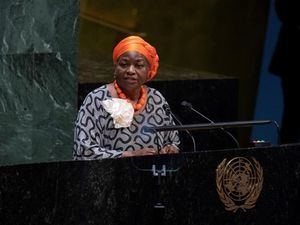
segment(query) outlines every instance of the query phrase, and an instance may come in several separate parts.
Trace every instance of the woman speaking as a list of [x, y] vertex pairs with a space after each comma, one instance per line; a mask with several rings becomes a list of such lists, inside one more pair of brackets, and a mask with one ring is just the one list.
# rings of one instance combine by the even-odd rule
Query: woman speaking
[[111, 83], [102, 86], [89, 93], [85, 99], [78, 113], [75, 127], [74, 142], [74, 150], [73, 155], [75, 160], [85, 160], [136, 156], [172, 153], [178, 153], [179, 138], [178, 131], [152, 132], [144, 128], [154, 126], [174, 125], [173, 119], [169, 113], [165, 111], [168, 104], [160, 92], [152, 88], [146, 86], [145, 83], [151, 80], [156, 76], [159, 63], [159, 59], [155, 48], [138, 36], [129, 36], [117, 44], [113, 51], [114, 75], [115, 80]]

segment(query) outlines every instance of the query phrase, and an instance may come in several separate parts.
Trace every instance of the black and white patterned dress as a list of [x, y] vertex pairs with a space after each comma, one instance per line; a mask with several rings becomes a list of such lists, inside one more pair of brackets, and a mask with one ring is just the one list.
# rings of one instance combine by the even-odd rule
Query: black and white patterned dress
[[145, 127], [169, 125], [174, 124], [173, 119], [165, 110], [165, 106], [168, 104], [159, 91], [148, 87], [148, 98], [145, 107], [141, 113], [137, 115], [134, 115], [132, 123], [130, 127], [118, 129], [114, 128], [113, 120], [109, 113], [105, 111], [102, 101], [112, 98], [107, 88], [106, 84], [89, 93], [85, 99], [78, 113], [78, 116], [76, 122], [74, 136], [74, 159], [79, 160], [83, 160], [121, 157], [123, 151], [132, 151], [144, 148], [152, 148], [159, 149], [167, 145], [174, 145], [178, 147], [179, 143], [178, 131], [159, 132], [155, 133], [150, 131]]

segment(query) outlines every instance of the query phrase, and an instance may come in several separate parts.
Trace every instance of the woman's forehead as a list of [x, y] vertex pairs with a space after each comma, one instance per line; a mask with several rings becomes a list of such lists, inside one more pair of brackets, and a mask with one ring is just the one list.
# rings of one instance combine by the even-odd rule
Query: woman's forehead
[[130, 59], [139, 60], [143, 60], [147, 61], [146, 57], [142, 54], [138, 52], [134, 51], [128, 51], [126, 52], [121, 55], [120, 54], [119, 60], [123, 59], [127, 60], [126, 59], [128, 60]]

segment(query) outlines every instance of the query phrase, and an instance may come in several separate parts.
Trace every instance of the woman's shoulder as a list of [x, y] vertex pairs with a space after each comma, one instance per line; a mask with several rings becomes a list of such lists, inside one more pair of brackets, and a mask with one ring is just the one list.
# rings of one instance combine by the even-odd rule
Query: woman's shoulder
[[87, 98], [89, 96], [93, 98], [98, 98], [99, 100], [103, 100], [110, 96], [107, 86], [109, 85], [106, 84], [104, 85], [103, 85], [95, 89], [87, 94]]
[[154, 88], [147, 86], [148, 90], [148, 94], [150, 95], [154, 95], [164, 98], [163, 94], [158, 90]]
[[161, 92], [154, 88], [148, 87], [147, 86], [148, 90], [148, 96], [149, 100], [153, 101], [155, 104], [164, 103], [165, 103], [166, 100], [165, 99]]
[[107, 84], [105, 84], [95, 89], [87, 94], [83, 102], [83, 105], [87, 104], [91, 104], [96, 102], [100, 102], [107, 99], [111, 97], [107, 87]]

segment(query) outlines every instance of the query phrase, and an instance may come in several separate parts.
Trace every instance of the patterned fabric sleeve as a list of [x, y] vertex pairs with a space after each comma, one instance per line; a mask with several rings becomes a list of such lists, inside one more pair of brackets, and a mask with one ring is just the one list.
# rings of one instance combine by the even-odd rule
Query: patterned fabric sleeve
[[[180, 140], [179, 137], [179, 132], [175, 130], [174, 131], [170, 131], [166, 132], [165, 141], [165, 142], [164, 146], [168, 145], [172, 145], [178, 148], [179, 151]], [[169, 114], [170, 120], [170, 124], [167, 125], [175, 125], [175, 123], [172, 116], [170, 115]]]
[[97, 114], [103, 112], [103, 109], [101, 110], [97, 108], [95, 96], [93, 94], [89, 94], [86, 98], [78, 113], [78, 115], [75, 126], [74, 137], [74, 149], [73, 156], [75, 160], [87, 160], [107, 158], [114, 158], [121, 157], [123, 151], [105, 149], [101, 144], [102, 133], [99, 129], [99, 127], [102, 127], [97, 120]]
[[[169, 131], [165, 132], [164, 137], [164, 142], [163, 146], [172, 145], [178, 148], [179, 149], [180, 142], [179, 133], [178, 131], [174, 130], [173, 131]], [[166, 111], [166, 109], [170, 110], [169, 104], [168, 103], [161, 93], [159, 91], [155, 90], [154, 93], [154, 95], [162, 99], [162, 106], [165, 116], [166, 116], [165, 121], [166, 121], [165, 125], [176, 125], [172, 116], [171, 113]]]
[[[180, 142], [179, 135], [178, 131], [168, 131], [166, 137], [167, 135], [167, 137], [165, 141], [165, 145], [164, 146], [168, 145], [172, 145], [178, 148], [179, 149]], [[175, 125], [174, 121], [173, 120], [172, 118], [171, 125]]]

